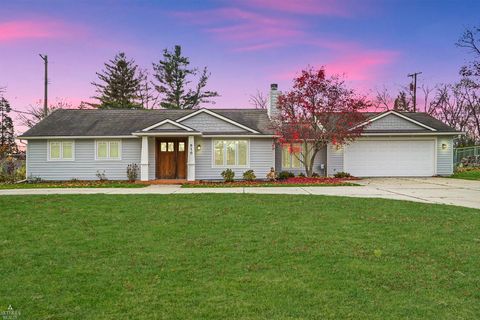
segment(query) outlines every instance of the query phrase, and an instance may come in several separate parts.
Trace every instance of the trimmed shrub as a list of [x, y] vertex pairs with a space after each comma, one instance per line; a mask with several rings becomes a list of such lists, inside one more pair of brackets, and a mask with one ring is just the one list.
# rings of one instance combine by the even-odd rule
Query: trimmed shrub
[[334, 174], [334, 177], [337, 178], [348, 178], [352, 177], [351, 174], [350, 174], [347, 172], [338, 172]]
[[256, 174], [255, 176], [254, 170], [248, 170], [243, 173], [243, 179], [246, 181], [252, 181], [256, 179]]
[[295, 177], [294, 173], [287, 171], [281, 171], [278, 175], [278, 179], [280, 180], [284, 180], [286, 179]]
[[234, 180], [235, 172], [231, 169], [225, 169], [221, 174], [224, 180], [224, 182], [233, 182]]
[[302, 172], [301, 172], [296, 176], [301, 177], [306, 177], [304, 173]]

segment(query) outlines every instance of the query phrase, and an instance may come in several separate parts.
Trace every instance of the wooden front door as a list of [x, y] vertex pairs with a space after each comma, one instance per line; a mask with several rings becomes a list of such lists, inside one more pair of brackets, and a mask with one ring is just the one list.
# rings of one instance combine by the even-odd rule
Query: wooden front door
[[157, 153], [156, 164], [156, 173], [157, 179], [186, 179], [187, 144], [186, 139], [180, 138], [163, 138], [157, 139], [156, 146]]

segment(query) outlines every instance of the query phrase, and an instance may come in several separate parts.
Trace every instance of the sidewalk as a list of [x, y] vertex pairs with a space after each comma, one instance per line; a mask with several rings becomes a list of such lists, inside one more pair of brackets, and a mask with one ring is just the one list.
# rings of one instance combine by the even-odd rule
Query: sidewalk
[[480, 209], [480, 181], [470, 181], [441, 178], [380, 178], [378, 179], [365, 179], [358, 181], [363, 186], [315, 187], [268, 187], [212, 188], [182, 188], [178, 185], [153, 185], [143, 188], [61, 188], [39, 189], [20, 189], [0, 190], [0, 195], [39, 195], [62, 194], [182, 194], [216, 193], [249, 194], [278, 194], [301, 195], [320, 195], [391, 199], [398, 200], [405, 200], [425, 203], [448, 204]]

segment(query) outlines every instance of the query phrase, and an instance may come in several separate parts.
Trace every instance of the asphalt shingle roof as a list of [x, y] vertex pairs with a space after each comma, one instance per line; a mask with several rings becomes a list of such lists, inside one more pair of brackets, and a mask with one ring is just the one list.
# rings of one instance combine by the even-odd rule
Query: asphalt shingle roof
[[[198, 110], [166, 110], [162, 109], [150, 110], [95, 110], [61, 109], [55, 111], [42, 121], [23, 134], [24, 137], [47, 136], [110, 136], [131, 135], [132, 132], [136, 132], [167, 119], [174, 121]], [[259, 132], [262, 134], [272, 134], [273, 132], [270, 127], [270, 122], [266, 110], [252, 109], [212, 109], [213, 112], [225, 117]]]
[[[56, 111], [19, 137], [62, 136], [126, 136], [167, 119], [174, 121], [198, 110], [167, 110], [163, 109], [149, 110], [97, 110], [61, 109]], [[210, 109], [211, 111], [257, 131], [262, 134], [274, 134], [266, 110], [254, 109]], [[425, 113], [413, 113], [401, 112], [406, 116], [435, 129], [439, 132], [455, 132], [455, 130], [429, 115]], [[381, 113], [368, 112], [364, 114], [368, 120]], [[239, 134], [228, 132], [204, 132], [204, 134]], [[405, 132], [399, 130], [381, 131], [383, 132]], [[425, 128], [425, 132], [430, 131]], [[246, 130], [245, 134], [250, 134]]]

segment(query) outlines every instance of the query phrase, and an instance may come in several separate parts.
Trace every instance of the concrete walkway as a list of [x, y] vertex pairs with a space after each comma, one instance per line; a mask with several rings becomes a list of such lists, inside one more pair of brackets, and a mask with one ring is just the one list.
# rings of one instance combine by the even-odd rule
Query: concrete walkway
[[40, 189], [22, 189], [0, 190], [0, 195], [69, 194], [183, 194], [206, 193], [244, 193], [267, 194], [289, 194], [322, 195], [357, 197], [394, 199], [428, 203], [449, 204], [480, 209], [480, 181], [476, 181], [442, 178], [371, 178], [358, 181], [362, 186], [350, 187], [272, 187], [264, 188], [260, 187], [240, 188], [182, 188], [177, 185], [154, 185], [143, 188], [62, 188]]

